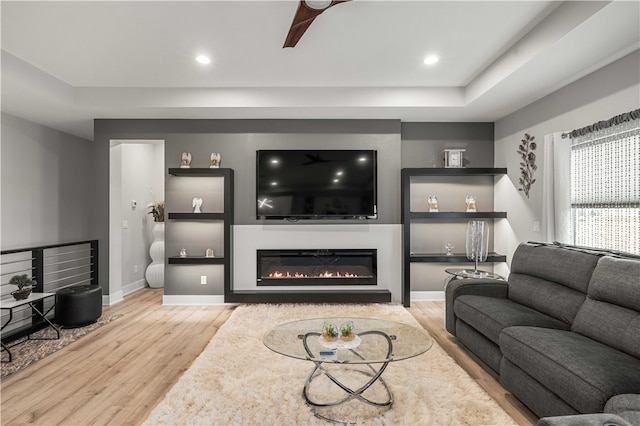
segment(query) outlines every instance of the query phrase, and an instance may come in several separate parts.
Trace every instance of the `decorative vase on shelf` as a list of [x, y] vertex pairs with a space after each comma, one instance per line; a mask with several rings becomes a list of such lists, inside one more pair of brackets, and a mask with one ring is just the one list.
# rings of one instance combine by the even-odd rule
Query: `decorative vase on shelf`
[[466, 254], [467, 258], [473, 261], [475, 266], [474, 274], [481, 276], [483, 272], [478, 270], [478, 262], [485, 262], [488, 256], [488, 250], [489, 236], [488, 223], [484, 221], [469, 221], [467, 226], [466, 237]]
[[152, 261], [150, 265], [146, 268], [145, 277], [150, 287], [155, 288], [160, 288], [164, 286], [164, 236], [165, 226], [164, 222], [154, 222], [152, 230], [153, 241], [149, 250]]

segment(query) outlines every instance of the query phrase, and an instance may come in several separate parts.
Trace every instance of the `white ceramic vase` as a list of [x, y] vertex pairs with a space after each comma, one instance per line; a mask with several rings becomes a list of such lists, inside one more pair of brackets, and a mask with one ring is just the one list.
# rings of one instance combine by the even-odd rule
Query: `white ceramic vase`
[[155, 222], [152, 231], [153, 241], [149, 250], [152, 261], [146, 270], [145, 275], [146, 280], [150, 287], [155, 288], [160, 288], [164, 286], [164, 238], [165, 226], [164, 222]]

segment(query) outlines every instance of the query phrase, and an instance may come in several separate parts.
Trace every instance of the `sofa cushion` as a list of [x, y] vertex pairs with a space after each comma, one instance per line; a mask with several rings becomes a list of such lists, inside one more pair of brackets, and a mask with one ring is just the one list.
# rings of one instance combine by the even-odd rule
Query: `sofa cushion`
[[595, 300], [588, 298], [580, 310], [572, 327], [572, 331], [576, 332], [631, 355], [640, 359], [640, 313], [636, 311], [608, 303]]
[[594, 270], [589, 286], [588, 296], [593, 299], [611, 303], [637, 311], [640, 311], [640, 260], [626, 259], [610, 257], [602, 257]]
[[457, 317], [469, 324], [489, 339], [498, 344], [500, 334], [504, 328], [517, 325], [545, 327], [569, 330], [570, 326], [563, 322], [507, 299], [470, 295], [464, 295], [457, 298], [454, 304], [454, 311]]
[[553, 392], [581, 413], [602, 412], [608, 399], [614, 395], [626, 393], [640, 393], [640, 360], [582, 335], [569, 331], [535, 327], [509, 327], [500, 334], [499, 342], [503, 356]]
[[509, 287], [508, 298], [516, 302], [546, 314], [564, 322], [571, 324], [585, 299], [591, 277], [600, 257], [596, 254], [554, 246], [526, 243], [519, 246], [513, 257], [509, 279]]
[[555, 318], [569, 325], [574, 321], [575, 317], [586, 298], [586, 294], [557, 283], [545, 280], [538, 277], [522, 274], [512, 273], [509, 277], [508, 298], [513, 301], [522, 305], [526, 306]]
[[568, 249], [557, 246], [541, 245], [530, 243], [524, 243], [519, 245], [513, 256], [511, 267], [512, 273], [534, 276], [550, 282], [555, 282], [583, 293], [587, 292], [592, 273], [601, 256], [589, 252]]
[[640, 359], [640, 261], [628, 259], [621, 259], [610, 257], [603, 257], [599, 262], [594, 272], [589, 286], [588, 297], [576, 316], [572, 330], [634, 356]]

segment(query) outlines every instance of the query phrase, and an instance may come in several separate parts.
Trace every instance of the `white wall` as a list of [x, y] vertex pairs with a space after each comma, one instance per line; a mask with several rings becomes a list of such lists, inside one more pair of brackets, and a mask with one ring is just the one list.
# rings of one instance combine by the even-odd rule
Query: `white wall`
[[[154, 220], [145, 207], [154, 197], [159, 201], [164, 200], [164, 149], [162, 141], [114, 141], [111, 150], [111, 197], [113, 201], [111, 207], [111, 230], [110, 234], [111, 260], [110, 289], [111, 303], [117, 302], [120, 297], [145, 286], [146, 282], [144, 277], [146, 268], [151, 261], [149, 250], [151, 242], [151, 228]], [[136, 201], [136, 208], [132, 207], [132, 201]]]
[[1, 243], [2, 250], [91, 239], [97, 238], [92, 227], [92, 211], [90, 207], [93, 203], [95, 194], [94, 187], [95, 178], [93, 153], [94, 147], [92, 142], [30, 122], [2, 112], [1, 121], [1, 204], [2, 208], [1, 227]]
[[[560, 90], [496, 122], [495, 127], [495, 167], [508, 167], [508, 176], [497, 182], [495, 193], [495, 211], [508, 211], [508, 221], [500, 221], [495, 232], [496, 252], [507, 253], [509, 262], [518, 244], [529, 240], [540, 241], [542, 233], [533, 231], [533, 222], [542, 222], [542, 175], [544, 167], [542, 160], [544, 153], [543, 141], [544, 135], [556, 132], [571, 131], [640, 107], [640, 55], [638, 50], [596, 72], [583, 78]], [[538, 169], [533, 176], [538, 180], [531, 187], [530, 198], [526, 198], [523, 193], [518, 191], [518, 180], [520, 172], [520, 158], [516, 151], [525, 132], [535, 136], [538, 146], [536, 150]], [[507, 272], [495, 270], [499, 273]]]

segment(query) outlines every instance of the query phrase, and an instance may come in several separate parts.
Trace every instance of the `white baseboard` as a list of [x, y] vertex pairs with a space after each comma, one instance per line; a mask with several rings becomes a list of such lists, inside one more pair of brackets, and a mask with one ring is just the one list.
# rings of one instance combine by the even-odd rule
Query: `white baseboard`
[[225, 304], [224, 299], [224, 295], [163, 295], [163, 305], [169, 306], [182, 305], [221, 305]]
[[120, 302], [124, 300], [123, 299], [124, 295], [122, 291], [120, 291], [107, 295], [103, 295], [103, 306], [110, 306]]
[[445, 296], [444, 291], [412, 291], [410, 294], [411, 301], [445, 301]]
[[146, 280], [144, 279], [140, 279], [140, 280], [133, 282], [122, 287], [122, 292], [124, 296], [128, 295], [142, 289], [146, 287]]

